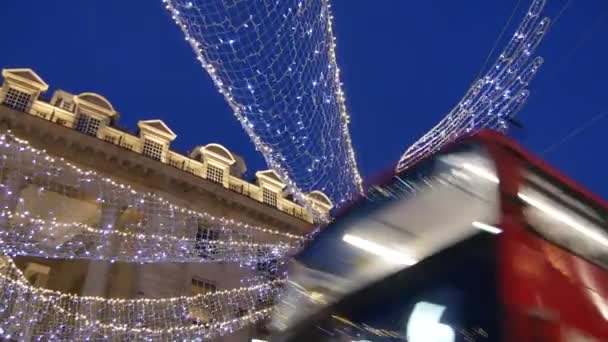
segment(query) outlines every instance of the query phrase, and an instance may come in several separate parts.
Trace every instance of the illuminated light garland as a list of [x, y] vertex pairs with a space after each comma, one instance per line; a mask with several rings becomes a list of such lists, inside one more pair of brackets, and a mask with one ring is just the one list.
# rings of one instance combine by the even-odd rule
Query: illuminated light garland
[[311, 208], [303, 192], [322, 190], [338, 207], [363, 191], [361, 178], [359, 174], [348, 128], [350, 118], [346, 109], [344, 92], [340, 82], [335, 50], [335, 39], [332, 29], [332, 17], [328, 0], [301, 1], [297, 0], [283, 1], [267, 0], [250, 2], [230, 0], [163, 0], [173, 19], [184, 33], [187, 41], [259, 151], [263, 154], [270, 167], [278, 173], [298, 202]]
[[503, 131], [507, 130], [507, 121], [517, 113], [525, 103], [530, 93], [526, 88], [544, 61], [541, 57], [530, 59], [546, 33], [550, 22], [549, 18], [539, 19], [545, 4], [545, 0], [533, 0], [523, 20], [495, 63], [484, 76], [476, 81], [457, 105], [434, 127], [405, 151], [401, 157], [397, 166], [397, 172], [402, 171], [425, 157], [437, 151], [443, 146], [461, 136], [469, 134], [482, 128], [489, 128]]
[[[304, 241], [304, 237], [293, 234], [251, 225], [174, 205], [156, 194], [138, 192], [127, 185], [116, 182], [93, 171], [84, 169], [34, 148], [9, 132], [0, 136], [0, 173], [4, 176], [0, 188], [0, 204], [4, 209], [0, 214], [0, 248], [5, 254], [66, 258], [80, 258], [137, 262], [186, 262], [219, 261], [253, 262], [259, 260], [282, 258], [294, 250]], [[90, 202], [98, 206], [100, 213], [96, 226], [72, 220], [63, 222], [57, 218], [54, 207], [42, 213], [30, 208], [38, 199], [47, 204], [60, 206], [63, 200], [53, 201], [45, 197], [60, 195], [79, 199], [90, 198]], [[117, 219], [129, 209], [133, 214], [129, 220], [118, 225]], [[30, 190], [28, 197], [15, 199], [23, 189]], [[117, 216], [107, 221], [106, 214]], [[119, 240], [113, 247], [111, 240]], [[121, 239], [108, 239], [115, 236]]]
[[[34, 339], [41, 340], [93, 340], [113, 338], [131, 339], [188, 340], [200, 341], [230, 333], [267, 316], [274, 298], [284, 280], [280, 279], [256, 285], [196, 295], [154, 299], [141, 298], [135, 299], [110, 299], [98, 297], [80, 296], [32, 286], [10, 258], [0, 256], [0, 333], [3, 338]], [[196, 318], [204, 309], [214, 320], [203, 322]]]
[[[74, 259], [89, 259], [145, 263], [162, 262], [244, 262], [283, 258], [297, 251], [299, 244], [277, 243], [262, 243], [228, 240], [197, 240], [195, 236], [186, 238], [167, 235], [148, 234], [99, 229], [77, 222], [63, 223], [32, 218], [20, 213], [15, 214], [0, 212], [0, 217], [7, 217], [9, 223], [0, 228], [0, 252], [7, 255], [18, 256], [31, 256], [47, 258]], [[110, 251], [106, 248], [106, 241], [114, 237], [117, 244], [116, 248]], [[67, 241], [54, 245], [54, 237], [59, 236], [65, 239], [66, 235], [70, 237]]]

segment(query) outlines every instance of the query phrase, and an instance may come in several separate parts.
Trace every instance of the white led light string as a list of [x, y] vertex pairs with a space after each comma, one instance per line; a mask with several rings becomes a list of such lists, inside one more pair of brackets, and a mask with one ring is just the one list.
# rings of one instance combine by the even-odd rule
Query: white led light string
[[257, 148], [261, 151], [269, 165], [278, 173], [299, 202], [308, 205], [303, 193], [318, 190], [325, 192], [338, 207], [362, 191], [362, 182], [357, 167], [348, 127], [349, 119], [336, 61], [335, 40], [332, 29], [332, 17], [328, 0], [300, 1], [296, 0], [282, 1], [268, 0], [252, 1], [230, 0], [163, 0], [176, 23], [182, 30], [202, 65], [207, 71]]
[[[0, 250], [3, 254], [73, 259], [78, 258], [134, 262], [201, 262], [232, 261], [242, 263], [251, 263], [259, 260], [283, 258], [296, 250], [303, 241], [303, 237], [280, 231], [250, 225], [177, 206], [152, 193], [142, 193], [94, 172], [80, 168], [60, 158], [53, 157], [11, 134], [0, 135], [0, 172], [3, 178], [0, 187], [0, 206], [4, 208], [0, 213]], [[53, 202], [51, 195], [59, 195], [91, 202], [99, 206], [101, 213], [97, 222], [91, 223], [59, 220], [53, 215], [64, 199]], [[33, 213], [29, 211], [32, 200], [55, 205], [49, 211]], [[129, 210], [133, 213], [132, 218], [115, 227], [116, 220]], [[117, 216], [104, 226], [105, 213]], [[28, 186], [31, 194], [25, 199], [19, 196]]]
[[[141, 298], [137, 299], [112, 299], [97, 297], [80, 296], [36, 287], [29, 284], [23, 275], [10, 258], [0, 256], [0, 333], [3, 338], [12, 338], [23, 339], [29, 336], [39, 340], [97, 340], [130, 339], [147, 340], [151, 339], [168, 340], [186, 339], [200, 341], [233, 332], [266, 316], [276, 294], [284, 280], [280, 279], [250, 286], [196, 295], [154, 299]], [[207, 322], [201, 322], [196, 313], [205, 310], [213, 319]]]
[[437, 151], [443, 146], [461, 136], [472, 133], [483, 128], [496, 129], [504, 132], [507, 128], [507, 121], [517, 113], [525, 103], [530, 93], [526, 88], [541, 66], [543, 61], [541, 57], [531, 58], [547, 31], [550, 20], [546, 18], [541, 19], [541, 13], [545, 5], [545, 0], [533, 0], [522, 22], [495, 63], [483, 77], [475, 82], [456, 106], [434, 127], [405, 151], [401, 157], [397, 167], [398, 171], [404, 170], [416, 162]]
[[[243, 262], [282, 258], [297, 251], [298, 244], [278, 242], [274, 243], [262, 243], [228, 240], [197, 240], [195, 236], [191, 237], [137, 233], [98, 229], [78, 222], [64, 223], [33, 218], [21, 213], [13, 214], [6, 212], [0, 212], [0, 217], [7, 217], [9, 222], [0, 233], [0, 252], [9, 255], [33, 256], [47, 258], [70, 259], [90, 259], [147, 263], [160, 262]], [[119, 242], [119, 246], [110, 255], [107, 250], [96, 248], [104, 245], [108, 238]], [[60, 244], [53, 244], [53, 236], [64, 236], [69, 235], [70, 239]]]

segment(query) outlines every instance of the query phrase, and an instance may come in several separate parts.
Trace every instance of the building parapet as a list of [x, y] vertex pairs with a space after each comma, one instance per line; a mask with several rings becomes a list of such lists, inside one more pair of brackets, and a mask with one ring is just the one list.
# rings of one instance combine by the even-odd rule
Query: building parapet
[[[32, 69], [2, 69], [4, 81], [0, 90], [0, 104], [9, 108], [26, 113], [132, 151], [196, 176], [275, 208], [292, 216], [312, 223], [314, 218], [305, 208], [287, 198], [285, 192], [285, 184], [273, 170], [257, 171], [254, 184], [241, 178], [247, 170], [244, 160], [220, 144], [213, 143], [197, 147], [187, 156], [171, 150], [170, 145], [177, 136], [162, 120], [143, 120], [138, 122], [138, 135], [134, 135], [116, 127], [119, 115], [110, 102], [102, 96], [94, 93], [84, 93], [77, 95], [61, 90], [56, 90], [48, 103], [40, 98], [41, 93], [46, 92], [49, 87]], [[328, 215], [333, 206], [330, 199], [320, 191], [314, 191], [307, 195], [313, 209]]]

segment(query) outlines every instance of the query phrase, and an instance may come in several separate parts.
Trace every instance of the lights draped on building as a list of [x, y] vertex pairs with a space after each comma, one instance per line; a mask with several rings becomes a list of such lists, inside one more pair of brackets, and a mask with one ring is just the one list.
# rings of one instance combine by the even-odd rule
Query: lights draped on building
[[303, 192], [322, 190], [338, 207], [363, 190], [348, 129], [349, 120], [337, 64], [329, 0], [250, 1], [222, 0], [163, 0], [176, 23], [183, 31], [199, 60], [231, 107], [235, 115], [267, 162], [281, 177], [298, 201], [306, 203]]
[[534, 0], [528, 10], [523, 20], [495, 63], [484, 76], [476, 81], [460, 101], [438, 124], [406, 150], [401, 157], [396, 170], [401, 171], [430, 154], [435, 152], [447, 143], [459, 137], [473, 132], [482, 128], [489, 128], [503, 131], [507, 130], [507, 121], [521, 109], [529, 95], [527, 86], [539, 69], [543, 62], [541, 57], [531, 58], [546, 33], [550, 22], [549, 18], [541, 18], [541, 13], [545, 4], [545, 0]]
[[9, 340], [27, 340], [34, 337], [38, 340], [70, 340], [74, 341], [97, 340], [160, 340], [175, 341], [179, 340], [198, 341], [206, 340], [235, 331], [264, 317], [269, 313], [269, 308], [283, 280], [276, 280], [249, 286], [197, 295], [154, 299], [113, 299], [79, 296], [35, 287], [31, 285], [9, 257], [0, 257], [0, 337]]
[[[140, 340], [184, 340], [201, 341], [231, 333], [266, 317], [284, 279], [275, 267], [304, 240], [301, 236], [251, 225], [183, 208], [154, 194], [141, 192], [92, 171], [83, 169], [60, 158], [54, 157], [8, 132], [0, 135], [0, 176], [1, 180], [0, 245], [0, 267], [0, 335], [4, 339], [79, 340], [135, 339]], [[247, 279], [243, 287], [196, 295], [154, 299], [123, 299], [82, 296], [40, 288], [32, 285], [7, 255], [15, 255], [70, 259], [79, 258], [112, 261], [143, 262], [200, 262], [231, 261], [266, 273], [270, 276]], [[62, 222], [59, 218], [63, 215], [60, 205], [73, 197], [82, 202], [96, 204], [100, 209], [97, 227], [81, 222]], [[131, 219], [115, 226], [115, 218], [128, 215]], [[41, 203], [57, 203], [57, 208], [36, 207]], [[44, 196], [64, 196], [59, 202]]]
[[[0, 198], [3, 209], [0, 213], [0, 250], [3, 254], [68, 259], [80, 258], [101, 260], [135, 262], [209, 262], [226, 261], [246, 263], [283, 258], [296, 249], [303, 240], [300, 236], [247, 224], [178, 206], [154, 194], [139, 192], [127, 185], [121, 184], [90, 170], [86, 170], [31, 146], [8, 132], [0, 136], [0, 172], [2, 179]], [[84, 203], [80, 210], [72, 210], [76, 204], [68, 201], [75, 198]], [[74, 212], [79, 215], [79, 222], [69, 215]], [[93, 221], [95, 225], [87, 224], [86, 220]], [[83, 215], [88, 210], [91, 214]]]

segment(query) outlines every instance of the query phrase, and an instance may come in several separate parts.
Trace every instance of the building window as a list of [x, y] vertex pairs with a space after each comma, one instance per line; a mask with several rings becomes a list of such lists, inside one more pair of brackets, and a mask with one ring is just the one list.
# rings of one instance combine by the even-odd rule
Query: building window
[[[189, 310], [190, 319], [191, 318], [195, 324], [201, 324], [208, 323], [212, 320], [212, 316], [213, 312], [211, 308], [201, 307], [203, 306], [191, 306]], [[192, 295], [203, 295], [214, 292], [218, 289], [215, 284], [206, 280], [198, 278], [192, 278], [191, 283], [191, 291]]]
[[159, 143], [145, 138], [143, 147], [142, 154], [150, 158], [155, 160], [160, 161], [162, 160], [163, 148], [163, 144]]
[[73, 110], [73, 104], [67, 101], [66, 101], [61, 97], [57, 99], [55, 103], [55, 106], [70, 112]]
[[215, 183], [222, 184], [223, 184], [224, 174], [224, 170], [220, 168], [210, 164], [207, 167], [207, 171], [206, 173], [207, 179]]
[[25, 278], [33, 285], [39, 287], [46, 287], [49, 277], [50, 267], [39, 264], [37, 263], [32, 262], [28, 263], [24, 273]]
[[192, 296], [193, 295], [205, 294], [215, 292], [217, 288], [215, 284], [209, 281], [203, 279], [197, 278], [192, 278], [191, 287]]
[[6, 94], [2, 103], [6, 106], [19, 111], [26, 112], [29, 106], [32, 97], [30, 94], [11, 88], [9, 88]]
[[89, 116], [84, 114], [80, 114], [76, 123], [75, 129], [80, 132], [92, 136], [96, 136], [101, 124], [101, 120], [93, 118]]
[[270, 255], [269, 250], [265, 250], [259, 247], [257, 253], [260, 260], [256, 264], [256, 270], [259, 275], [272, 279], [278, 276], [279, 270], [280, 265], [276, 259], [270, 259], [269, 257]]
[[205, 228], [199, 227], [196, 233], [196, 242], [194, 246], [194, 249], [200, 257], [213, 260], [218, 251], [217, 247], [218, 247], [217, 243], [220, 233], [219, 231]]
[[203, 221], [199, 221], [197, 229], [195, 246], [195, 250], [200, 257], [208, 259], [213, 259], [218, 252], [218, 246], [217, 242], [219, 239], [220, 233], [218, 230], [212, 229], [208, 223]]
[[65, 101], [64, 100], [60, 107], [65, 110], [68, 111], [72, 112], [73, 110], [73, 104], [69, 102]]
[[278, 196], [277, 193], [266, 188], [263, 188], [263, 203], [267, 204], [273, 207], [277, 207]]

